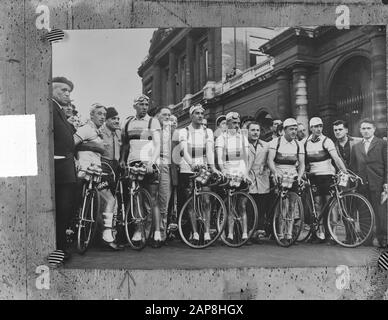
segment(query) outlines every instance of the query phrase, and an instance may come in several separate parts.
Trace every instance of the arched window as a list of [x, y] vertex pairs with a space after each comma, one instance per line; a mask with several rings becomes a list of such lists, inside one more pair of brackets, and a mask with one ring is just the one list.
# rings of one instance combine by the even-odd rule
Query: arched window
[[371, 63], [369, 59], [363, 56], [354, 56], [345, 61], [337, 70], [330, 86], [330, 100], [336, 107], [335, 120], [339, 119], [346, 120], [349, 125], [349, 135], [359, 135], [358, 127], [360, 119], [372, 116], [372, 95], [373, 93], [371, 77]]

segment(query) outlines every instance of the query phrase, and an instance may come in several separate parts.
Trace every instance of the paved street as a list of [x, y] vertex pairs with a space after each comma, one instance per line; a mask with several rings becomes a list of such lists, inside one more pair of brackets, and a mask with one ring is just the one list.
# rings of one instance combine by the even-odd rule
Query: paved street
[[76, 269], [188, 269], [221, 268], [266, 267], [321, 267], [325, 266], [334, 267], [342, 264], [349, 266], [363, 266], [371, 262], [374, 251], [373, 247], [343, 248], [338, 245], [330, 246], [323, 244], [300, 244], [287, 248], [278, 247], [274, 242], [252, 245], [239, 248], [230, 248], [220, 244], [204, 249], [191, 249], [179, 241], [175, 241], [157, 250], [149, 246], [139, 252], [128, 248], [120, 252], [102, 251], [96, 248], [92, 248], [83, 256], [74, 253], [70, 261], [66, 263], [65, 268]]

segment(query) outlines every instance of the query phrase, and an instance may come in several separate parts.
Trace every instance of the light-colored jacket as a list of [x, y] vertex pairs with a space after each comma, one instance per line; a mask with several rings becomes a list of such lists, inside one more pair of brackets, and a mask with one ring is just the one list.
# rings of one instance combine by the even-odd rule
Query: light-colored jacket
[[249, 143], [248, 165], [249, 171], [249, 177], [253, 182], [250, 188], [249, 192], [254, 193], [265, 194], [270, 192], [270, 184], [269, 180], [270, 176], [270, 171], [267, 165], [267, 160], [269, 148], [269, 144], [263, 140], [259, 140], [255, 148], [253, 144]]

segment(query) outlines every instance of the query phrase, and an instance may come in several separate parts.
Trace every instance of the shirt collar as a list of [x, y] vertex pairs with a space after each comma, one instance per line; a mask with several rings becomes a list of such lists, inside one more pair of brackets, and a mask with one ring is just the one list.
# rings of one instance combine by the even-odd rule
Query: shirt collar
[[287, 139], [283, 136], [281, 136], [281, 141], [283, 141], [283, 143], [292, 144], [293, 144], [293, 141], [295, 140], [287, 141]]
[[63, 108], [58, 101], [57, 101], [53, 98], [52, 97], [52, 101], [56, 103], [61, 110], [63, 110]]
[[323, 136], [323, 134], [320, 134], [317, 138], [313, 139], [313, 135], [310, 136], [309, 139], [312, 143], [315, 143], [320, 141]]
[[[87, 121], [88, 125], [95, 129], [95, 130], [99, 130], [98, 129], [94, 122], [89, 119]], [[100, 128], [102, 128], [101, 126]]]
[[368, 141], [370, 143], [371, 143], [374, 137], [373, 135], [371, 138], [367, 139], [363, 138], [363, 143], [366, 143]]
[[138, 118], [135, 114], [135, 119], [140, 121], [144, 121], [142, 120], [147, 121], [150, 119], [150, 116], [147, 114], [142, 118]]

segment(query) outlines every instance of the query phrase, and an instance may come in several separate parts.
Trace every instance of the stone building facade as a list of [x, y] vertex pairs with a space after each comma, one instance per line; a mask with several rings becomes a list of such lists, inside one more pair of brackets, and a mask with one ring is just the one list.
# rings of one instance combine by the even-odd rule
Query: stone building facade
[[331, 123], [337, 119], [348, 120], [350, 127], [350, 134], [359, 135], [358, 129], [359, 121], [366, 117], [373, 118], [377, 123], [379, 136], [386, 135], [386, 33], [384, 26], [356, 26], [346, 30], [339, 30], [334, 27], [251, 28], [213, 28], [159, 29], [154, 33], [148, 56], [138, 70], [143, 82], [143, 92], [151, 96], [153, 108], [160, 106], [170, 106], [174, 114], [178, 116], [179, 126], [184, 126], [189, 122], [188, 109], [193, 103], [202, 103], [205, 107], [209, 126], [213, 128], [216, 117], [231, 111], [237, 111], [243, 116], [254, 116], [266, 129], [271, 121], [267, 119], [294, 117], [305, 125], [312, 116], [320, 116], [324, 122], [324, 131], [331, 136]]

